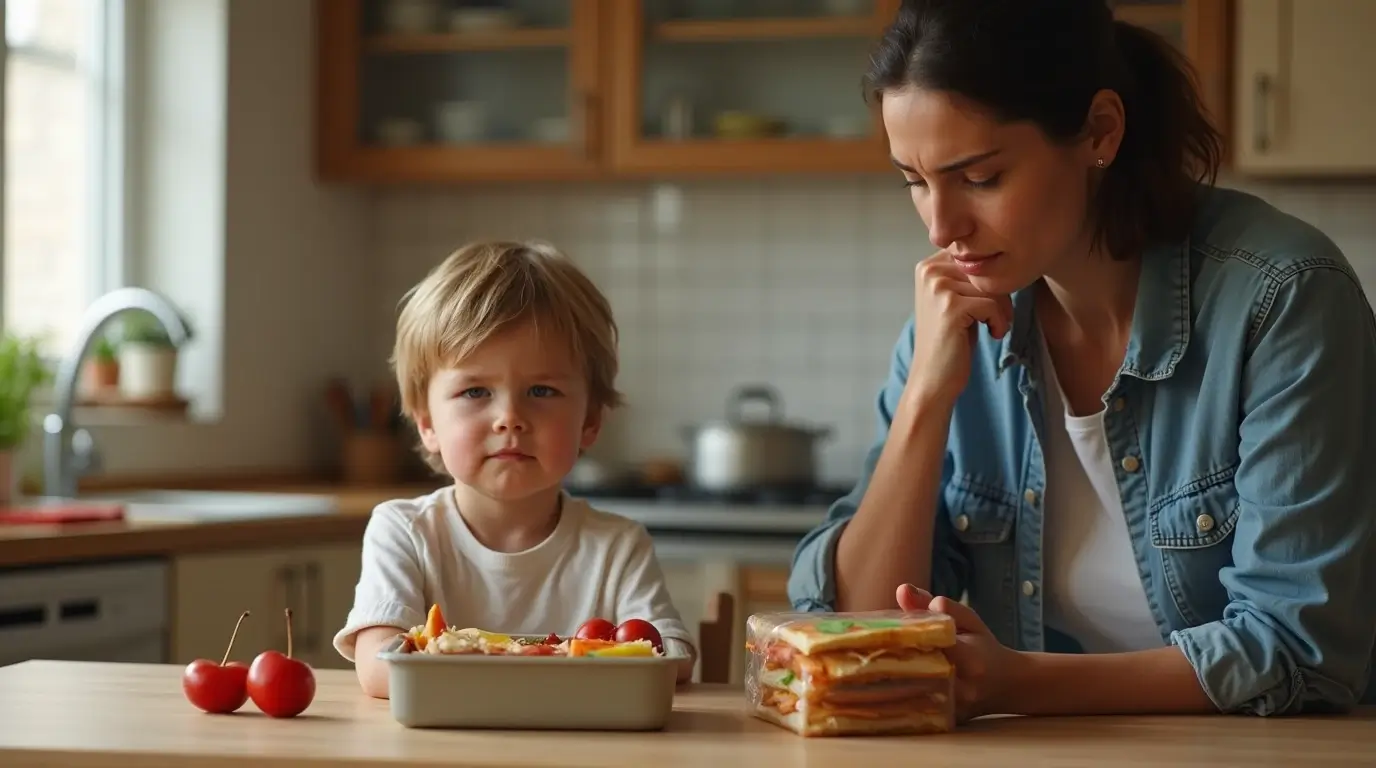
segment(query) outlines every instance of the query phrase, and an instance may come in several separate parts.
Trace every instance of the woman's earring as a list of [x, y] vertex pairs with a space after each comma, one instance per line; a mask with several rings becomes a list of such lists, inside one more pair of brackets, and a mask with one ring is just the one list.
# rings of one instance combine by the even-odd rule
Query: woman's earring
[[1096, 167], [1101, 169], [1106, 167], [1106, 161], [1102, 158], [1098, 158], [1096, 161]]

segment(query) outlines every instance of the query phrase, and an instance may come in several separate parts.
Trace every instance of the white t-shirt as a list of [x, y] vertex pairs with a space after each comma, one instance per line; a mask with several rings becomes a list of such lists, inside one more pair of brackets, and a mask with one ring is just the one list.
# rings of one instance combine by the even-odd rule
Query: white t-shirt
[[516, 553], [495, 552], [479, 542], [459, 514], [452, 485], [422, 497], [384, 502], [374, 509], [364, 535], [361, 573], [352, 610], [332, 642], [341, 655], [353, 662], [357, 632], [372, 626], [391, 626], [406, 629], [423, 624], [430, 605], [438, 604], [447, 624], [517, 634], [573, 634], [584, 621], [599, 616], [617, 624], [631, 618], [647, 619], [659, 630], [668, 655], [682, 655], [688, 672], [680, 671], [681, 679], [691, 675], [697, 651], [669, 595], [648, 531], [636, 521], [591, 508], [586, 502], [564, 495], [560, 519], [550, 536], [530, 549]]
[[1132, 548], [1104, 424], [1104, 410], [1088, 416], [1074, 416], [1065, 400], [1049, 354], [1042, 338], [1046, 440], [1043, 445], [1047, 476], [1043, 516], [1045, 552], [1044, 617], [1046, 625], [1076, 639], [1087, 653], [1106, 653], [1157, 648], [1165, 644], [1151, 613]]

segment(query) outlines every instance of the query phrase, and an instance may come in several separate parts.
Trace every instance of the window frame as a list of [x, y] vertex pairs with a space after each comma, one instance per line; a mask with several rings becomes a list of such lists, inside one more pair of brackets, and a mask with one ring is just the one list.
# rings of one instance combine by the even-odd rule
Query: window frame
[[[30, 45], [11, 46], [8, 34], [8, 0], [0, 0], [0, 332], [4, 332], [4, 267], [6, 256], [7, 217], [5, 145], [8, 102], [8, 69], [12, 54], [75, 69], [86, 81], [86, 104], [96, 118], [86, 138], [93, 171], [87, 189], [87, 249], [89, 276], [85, 286], [86, 304], [108, 290], [129, 284], [132, 269], [130, 264], [133, 178], [130, 169], [131, 130], [129, 121], [132, 110], [129, 71], [131, 25], [127, 0], [82, 0], [95, 10], [86, 33], [92, 37], [93, 49], [88, 72], [80, 72], [88, 64], [61, 52]], [[45, 356], [55, 369], [57, 361], [76, 350], [58, 349]]]

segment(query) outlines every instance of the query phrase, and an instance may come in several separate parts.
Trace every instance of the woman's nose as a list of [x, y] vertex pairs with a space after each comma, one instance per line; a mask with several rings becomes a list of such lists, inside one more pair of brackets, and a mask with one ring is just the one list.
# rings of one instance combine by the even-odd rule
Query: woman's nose
[[[919, 213], [928, 229], [930, 242], [939, 249], [947, 249], [954, 243], [971, 235], [972, 220], [957, 197], [931, 192], [924, 206], [919, 204]], [[926, 215], [922, 215], [922, 207], [927, 208]]]

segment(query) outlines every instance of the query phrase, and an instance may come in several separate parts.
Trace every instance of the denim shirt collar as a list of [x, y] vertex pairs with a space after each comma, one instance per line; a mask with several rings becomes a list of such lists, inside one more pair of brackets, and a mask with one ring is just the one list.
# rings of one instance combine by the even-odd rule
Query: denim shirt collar
[[[1189, 256], [1189, 242], [1150, 247], [1143, 257], [1131, 332], [1120, 374], [1153, 381], [1169, 378], [1187, 349], [1191, 334], [1191, 268]], [[1013, 320], [1011, 332], [1003, 338], [999, 356], [998, 374], [1015, 364], [1028, 365], [1035, 342], [1036, 326], [1034, 312], [1036, 283], [1012, 294]]]

